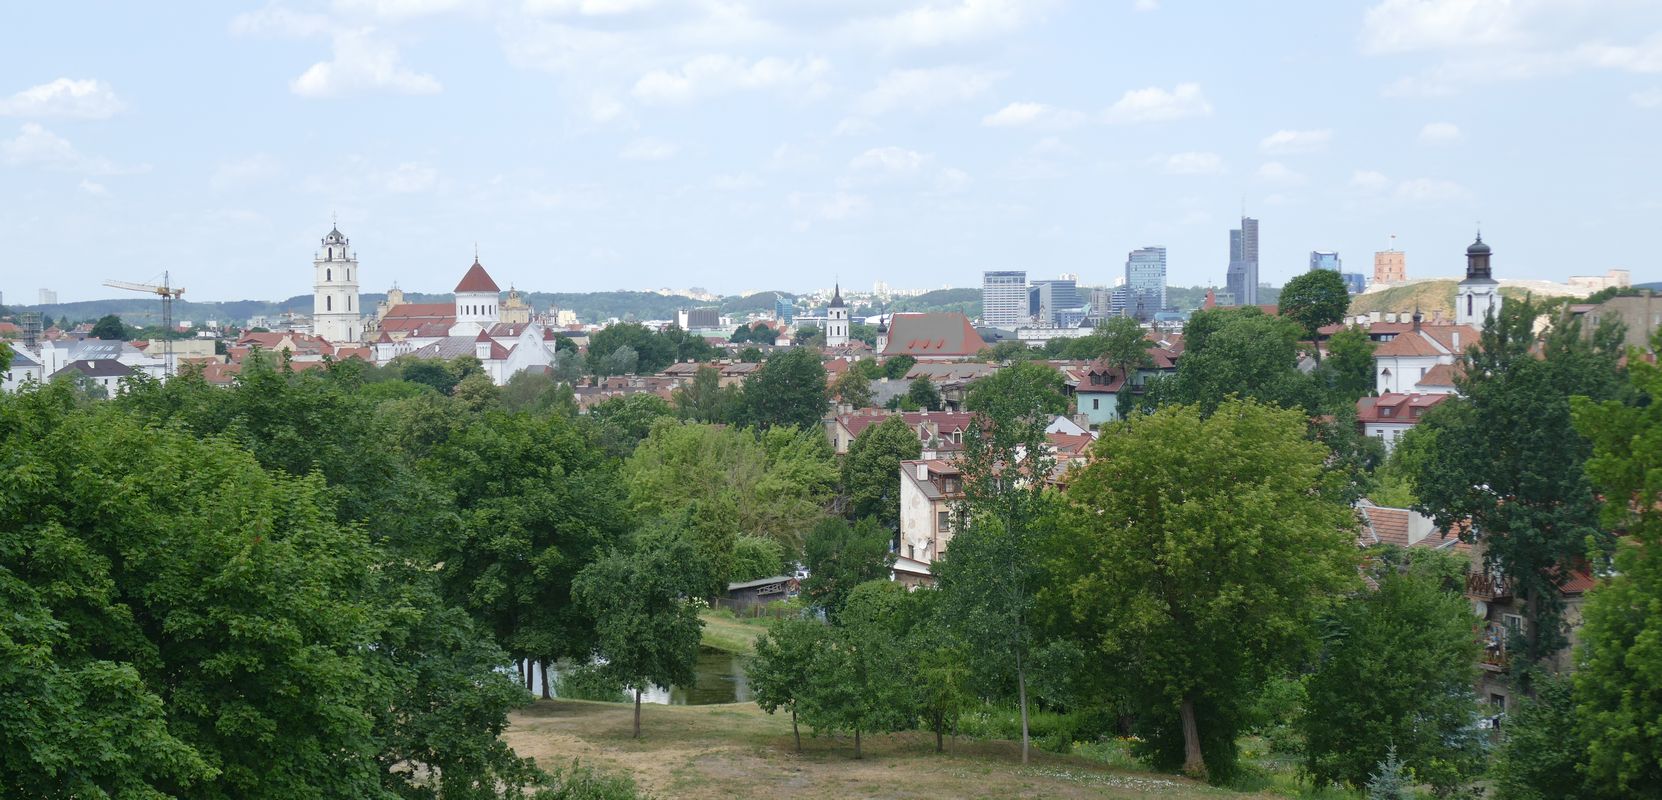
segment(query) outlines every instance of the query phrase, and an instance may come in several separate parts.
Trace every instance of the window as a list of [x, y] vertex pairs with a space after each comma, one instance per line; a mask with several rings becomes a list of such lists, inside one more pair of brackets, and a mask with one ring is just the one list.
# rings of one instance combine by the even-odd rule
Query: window
[[908, 543], [907, 548], [907, 557], [910, 558], [915, 559], [915, 545]]
[[947, 532], [949, 529], [949, 512], [945, 511], [937, 511], [936, 532]]
[[1475, 312], [1473, 311], [1474, 307], [1473, 303], [1474, 299], [1474, 295], [1468, 293], [1467, 298], [1467, 313], [1469, 317]]
[[326, 295], [325, 299], [326, 303], [326, 311], [332, 310], [332, 297]]
[[1507, 630], [1509, 638], [1513, 636], [1522, 636], [1524, 625], [1524, 617], [1518, 614], [1506, 613], [1502, 615], [1503, 623]]
[[1100, 410], [1100, 399], [1096, 398], [1093, 398], [1092, 403], [1092, 410]]
[[326, 282], [332, 281], [332, 269], [326, 269]]
[[1381, 417], [1391, 417], [1392, 415], [1393, 409], [1386, 407], [1380, 409], [1380, 413]]

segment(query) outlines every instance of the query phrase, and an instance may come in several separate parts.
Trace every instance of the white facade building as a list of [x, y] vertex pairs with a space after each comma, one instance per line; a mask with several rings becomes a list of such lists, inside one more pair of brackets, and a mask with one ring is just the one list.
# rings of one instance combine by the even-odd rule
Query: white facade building
[[849, 310], [841, 297], [840, 284], [835, 287], [833, 296], [827, 308], [826, 339], [826, 347], [837, 347], [847, 345], [849, 341], [850, 327]]
[[460, 336], [473, 337], [499, 322], [500, 289], [481, 265], [476, 254], [475, 260], [455, 289], [455, 320], [449, 332], [452, 337]]
[[359, 292], [358, 265], [355, 256], [350, 250], [350, 242], [336, 227], [322, 239], [322, 248], [314, 260], [315, 279], [314, 286], [314, 310], [312, 320], [312, 332], [332, 343], [355, 343], [362, 339], [364, 330]]
[[1492, 249], [1483, 242], [1479, 233], [1474, 243], [1467, 248], [1467, 276], [1458, 286], [1456, 301], [1456, 322], [1481, 328], [1489, 315], [1499, 316], [1502, 303], [1498, 282], [1492, 278], [1490, 263]]

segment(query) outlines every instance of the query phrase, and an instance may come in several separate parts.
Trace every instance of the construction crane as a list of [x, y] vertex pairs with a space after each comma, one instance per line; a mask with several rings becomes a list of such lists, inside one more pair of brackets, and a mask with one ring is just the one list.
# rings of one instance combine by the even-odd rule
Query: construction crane
[[184, 288], [171, 286], [169, 274], [164, 271], [162, 275], [162, 283], [158, 285], [110, 280], [104, 281], [104, 285], [108, 287], [154, 294], [160, 296], [162, 303], [162, 313], [164, 376], [170, 379], [174, 374], [174, 361], [172, 341], [173, 330], [172, 315], [172, 303], [184, 293]]

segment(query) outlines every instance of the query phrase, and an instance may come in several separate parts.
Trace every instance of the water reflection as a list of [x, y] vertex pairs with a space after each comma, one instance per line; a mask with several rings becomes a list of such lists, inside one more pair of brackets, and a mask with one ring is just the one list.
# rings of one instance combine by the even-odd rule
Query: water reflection
[[[745, 668], [746, 656], [701, 647], [695, 663], [694, 681], [688, 686], [652, 687], [642, 693], [642, 701], [646, 703], [674, 705], [698, 705], [743, 702], [752, 699]], [[550, 692], [558, 697], [558, 679], [562, 671], [573, 668], [569, 662], [561, 662], [554, 665], [550, 672]], [[532, 684], [535, 691], [540, 691], [542, 671], [533, 664]]]

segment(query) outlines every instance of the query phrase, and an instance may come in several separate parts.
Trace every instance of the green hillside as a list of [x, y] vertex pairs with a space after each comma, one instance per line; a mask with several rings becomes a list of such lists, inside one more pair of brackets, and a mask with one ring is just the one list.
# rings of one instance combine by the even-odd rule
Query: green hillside
[[[1411, 312], [1417, 307], [1427, 319], [1439, 313], [1446, 319], [1454, 317], [1458, 281], [1451, 279], [1421, 281], [1354, 296], [1348, 313], [1356, 315], [1374, 312]], [[1519, 287], [1502, 286], [1500, 290], [1504, 299], [1520, 299], [1527, 294], [1527, 290]]]

